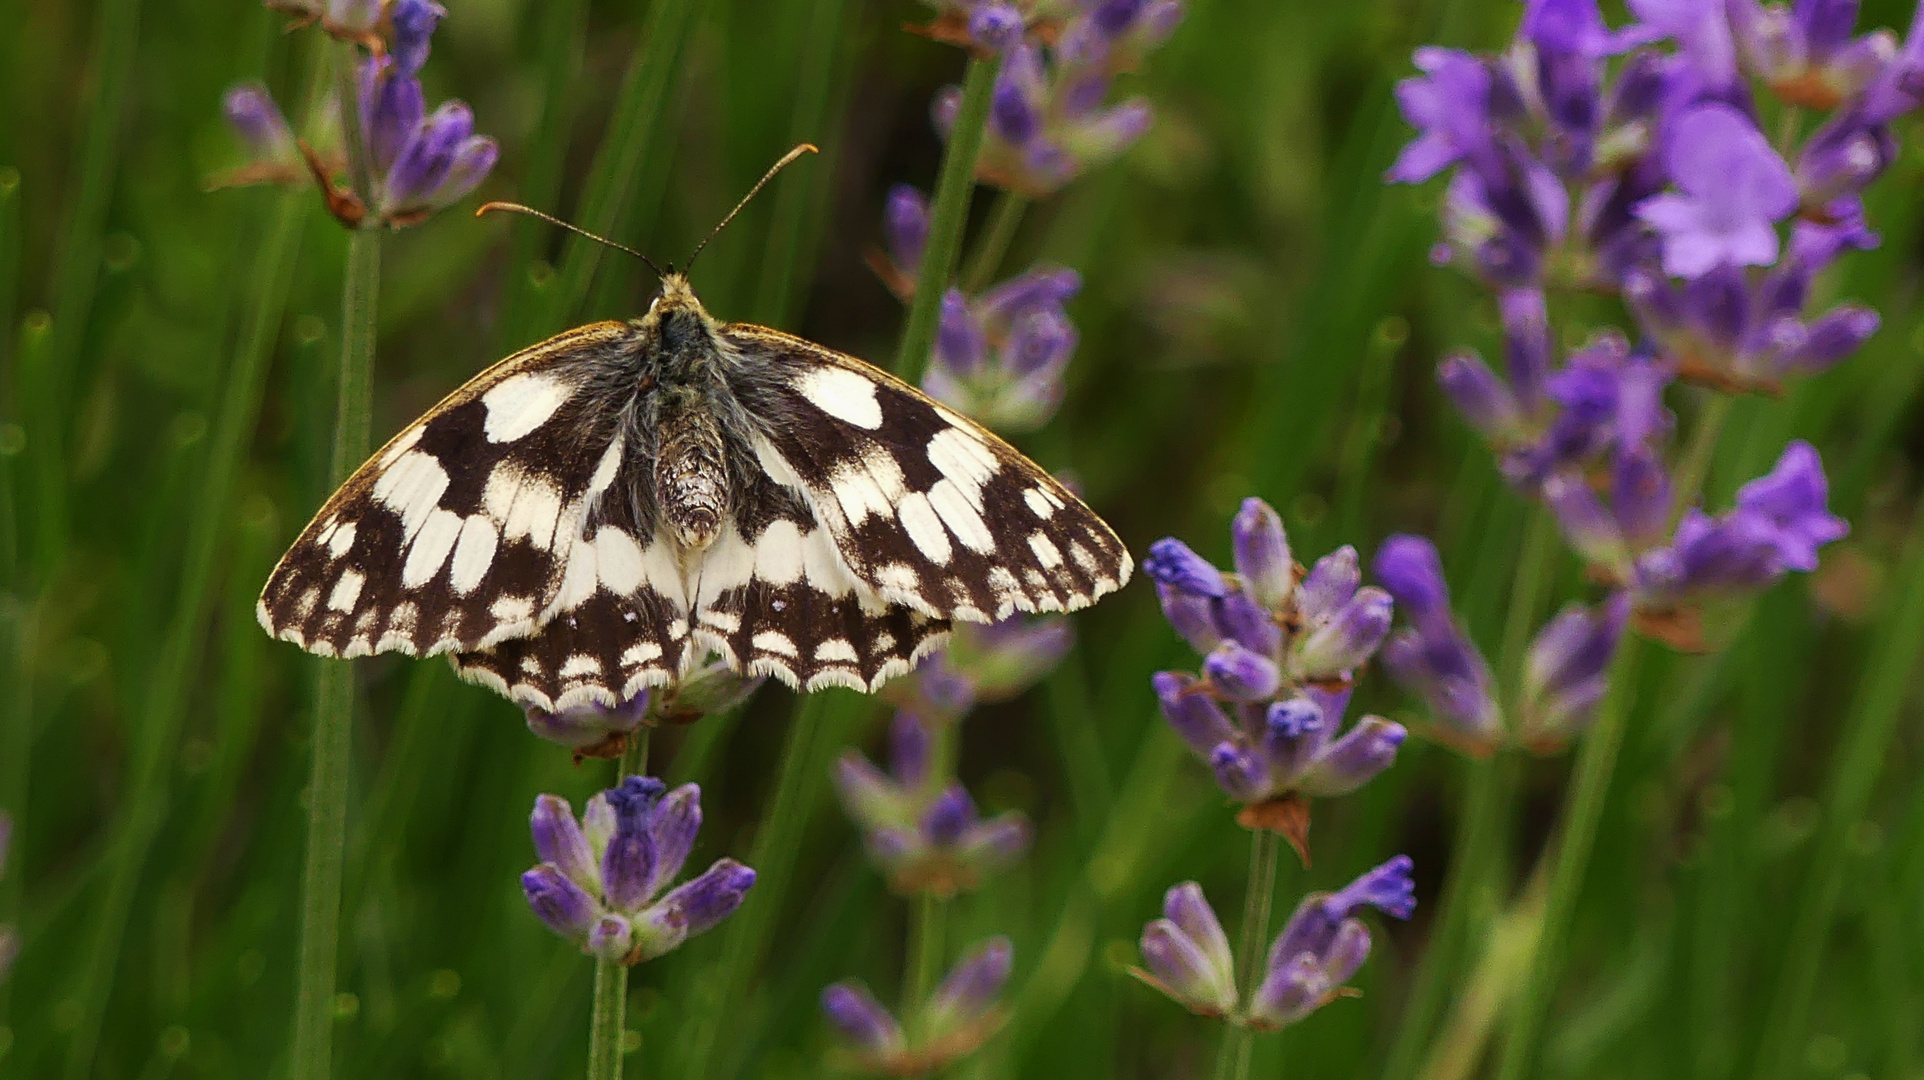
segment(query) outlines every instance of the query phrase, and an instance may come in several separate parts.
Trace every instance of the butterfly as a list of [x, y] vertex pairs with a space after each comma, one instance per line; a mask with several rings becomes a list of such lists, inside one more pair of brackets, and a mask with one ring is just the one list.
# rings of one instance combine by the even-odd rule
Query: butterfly
[[537, 710], [617, 706], [715, 654], [746, 675], [772, 675], [791, 687], [876, 689], [943, 644], [952, 624], [1083, 608], [1127, 582], [1133, 561], [1114, 531], [1050, 474], [986, 429], [869, 363], [773, 329], [711, 318], [683, 275], [669, 271], [645, 316], [582, 326], [530, 347], [485, 370], [391, 439], [326, 502], [273, 570], [256, 608], [266, 632], [319, 655], [346, 658], [391, 651], [421, 657], [448, 652], [458, 673]]

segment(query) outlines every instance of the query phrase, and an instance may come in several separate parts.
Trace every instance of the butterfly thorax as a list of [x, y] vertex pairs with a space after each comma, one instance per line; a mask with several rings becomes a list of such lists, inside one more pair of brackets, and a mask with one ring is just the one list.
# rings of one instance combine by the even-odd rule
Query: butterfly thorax
[[660, 519], [685, 553], [704, 551], [717, 537], [731, 509], [727, 443], [721, 420], [735, 407], [722, 370], [724, 360], [713, 322], [679, 274], [664, 279], [662, 293], [642, 322], [642, 331], [655, 335], [653, 370], [644, 373], [654, 430], [653, 495]]

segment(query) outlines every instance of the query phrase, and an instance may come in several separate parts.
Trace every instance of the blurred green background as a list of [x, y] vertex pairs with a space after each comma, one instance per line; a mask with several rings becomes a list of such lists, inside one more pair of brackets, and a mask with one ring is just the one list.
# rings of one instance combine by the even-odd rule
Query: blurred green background
[[[291, 1016], [311, 661], [259, 632], [251, 608], [271, 563], [324, 496], [345, 237], [314, 196], [205, 186], [241, 156], [219, 113], [225, 86], [260, 77], [297, 113], [316, 41], [248, 0], [0, 1], [1, 572], [0, 803], [19, 823], [0, 903], [26, 948], [0, 999], [0, 1076], [257, 1077], [283, 1070]], [[1421, 42], [1494, 49], [1510, 36], [1518, 6], [1472, 1], [1195, 3], [1177, 34], [1125, 88], [1154, 101], [1156, 126], [1129, 155], [1030, 210], [1004, 270], [1053, 260], [1085, 275], [1067, 407], [1024, 447], [1077, 479], [1135, 551], [1171, 532], [1219, 557], [1239, 498], [1258, 493], [1282, 509], [1299, 555], [1413, 530], [1435, 535], [1475, 635], [1493, 650], [1528, 516], [1429, 377], [1443, 350], [1496, 347], [1494, 304], [1460, 274], [1428, 264], [1437, 192], [1378, 182], [1406, 133], [1389, 92]], [[1817, 574], [1766, 595], [1719, 655], [1648, 658], [1550, 1023], [1545, 1075], [1735, 1077], [1750, 1069], [1780, 975], [1801, 948], [1822, 960], [1808, 1029], [1782, 1033], [1799, 1077], [1924, 1077], [1924, 819], [1917, 628], [1893, 624], [1924, 449], [1917, 132], [1869, 204], [1883, 247], [1847, 260], [1822, 290], [1877, 305], [1885, 326], [1857, 357], [1781, 399], [1743, 401], [1710, 473], [1715, 506], [1797, 435], [1820, 446], [1852, 532]], [[602, 192], [620, 239], [667, 259], [683, 253], [783, 149], [806, 138], [825, 152], [790, 169], [707, 253], [694, 284], [719, 318], [763, 320], [875, 361], [892, 356], [901, 309], [864, 265], [889, 183], [932, 184], [940, 154], [927, 103], [963, 66], [960, 52], [900, 31], [926, 8], [855, 0], [451, 0], [424, 76], [431, 98], [464, 97], [505, 154], [483, 191], [585, 218], [603, 138], [624, 140], [633, 166]], [[1197, 878], [1233, 927], [1248, 842], [1212, 783], [1157, 718], [1148, 673], [1193, 662], [1141, 584], [1075, 619], [1080, 646], [1044, 687], [965, 722], [962, 773], [988, 809], [1024, 808], [1039, 826], [1032, 856], [954, 908], [952, 947], [1000, 931], [1015, 939], [1014, 1022], [957, 1075], [1186, 1077], [1208, 1070], [1218, 1033], [1130, 979], [1137, 934], [1174, 881]], [[530, 737], [516, 708], [432, 662], [360, 661], [335, 1075], [536, 1078], [580, 1073], [592, 966], [527, 912], [516, 878], [533, 860], [525, 818], [538, 791], [583, 799], [611, 772]], [[827, 791], [827, 762], [844, 746], [879, 747], [886, 710], [837, 691], [811, 740], [793, 836], [737, 921], [634, 973], [630, 1076], [789, 1076], [822, 1072], [829, 1044], [815, 996], [829, 980], [862, 975], [887, 999], [900, 979], [903, 903], [888, 895]], [[552, 231], [455, 210], [389, 240], [382, 288], [375, 428], [377, 442], [492, 360], [571, 321], [640, 311], [653, 282], [627, 259], [601, 258], [593, 282]], [[1285, 863], [1277, 906], [1408, 851], [1428, 905], [1447, 866], [1465, 767], [1450, 751], [1412, 739], [1394, 769], [1356, 795], [1318, 804], [1312, 870]], [[1509, 910], [1550, 832], [1569, 767], [1564, 757], [1531, 763], [1506, 876], [1479, 884], [1477, 950], [1459, 959], [1432, 1076], [1474, 1075], [1490, 1020], [1523, 970]], [[655, 769], [704, 784], [708, 819], [694, 861], [750, 854], [797, 705], [773, 686], [738, 714], [656, 738]], [[1374, 1076], [1382, 1069], [1434, 905], [1387, 926], [1350, 999], [1258, 1044], [1259, 1076]], [[614, 116], [629, 65], [645, 46], [656, 108]], [[1841, 890], [1831, 926], [1795, 924], [1813, 872]], [[1416, 723], [1396, 690], [1372, 675], [1355, 706]], [[253, 340], [267, 365], [256, 422], [244, 391]], [[1601, 303], [1560, 320], [1567, 339], [1616, 316]], [[245, 448], [231, 486], [219, 482], [223, 437]], [[1908, 9], [1867, 3], [1866, 21], [1904, 26]], [[1569, 559], [1556, 597], [1592, 595]], [[724, 957], [760, 958], [725, 994]], [[1888, 717], [1895, 737], [1848, 741]], [[285, 214], [296, 248], [272, 246]]]

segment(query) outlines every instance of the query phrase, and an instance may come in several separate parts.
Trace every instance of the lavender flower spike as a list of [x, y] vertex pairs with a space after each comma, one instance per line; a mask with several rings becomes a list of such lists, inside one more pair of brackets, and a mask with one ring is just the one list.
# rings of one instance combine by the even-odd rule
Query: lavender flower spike
[[1038, 426], [1052, 416], [1062, 400], [1064, 373], [1079, 339], [1062, 306], [1080, 290], [1080, 276], [1065, 268], [1039, 267], [1001, 284], [972, 299], [952, 288], [944, 297], [935, 347], [923, 385], [932, 395], [1002, 430], [1027, 430]]
[[993, 1012], [996, 1002], [1012, 971], [1012, 945], [1007, 937], [995, 936], [977, 945], [961, 958], [936, 988], [924, 1008], [923, 1029], [930, 1042], [941, 1042], [953, 1037], [968, 1038], [968, 1030]]
[[1264, 978], [1248, 1007], [1247, 1023], [1263, 1030], [1273, 1030], [1295, 1023], [1341, 994], [1341, 987], [1360, 967], [1371, 948], [1368, 930], [1353, 914], [1366, 905], [1405, 920], [1415, 910], [1411, 859], [1398, 856], [1362, 875], [1346, 888], [1334, 894], [1313, 894], [1303, 900], [1269, 951]]
[[699, 788], [691, 783], [668, 792], [659, 780], [631, 775], [618, 786], [595, 796], [578, 824], [566, 800], [548, 794], [538, 797], [530, 823], [540, 864], [522, 875], [523, 890], [532, 909], [551, 929], [579, 945], [588, 954], [630, 965], [665, 954], [736, 910], [756, 878], [753, 871], [730, 859], [720, 860], [703, 875], [659, 897], [687, 857], [700, 824]]
[[976, 887], [989, 875], [1008, 866], [1026, 852], [1033, 834], [1025, 815], [1012, 811], [984, 820], [964, 787], [929, 774], [931, 737], [924, 720], [908, 712], [898, 712], [892, 731], [893, 776], [877, 768], [852, 750], [839, 761], [833, 778], [846, 811], [860, 828], [870, 857], [888, 877], [892, 888], [903, 894], [949, 895]]
[[1620, 592], [1594, 610], [1575, 603], [1568, 605], [1544, 627], [1530, 647], [1525, 662], [1520, 740], [1532, 748], [1552, 751], [1568, 744], [1590, 720], [1607, 687], [1606, 674], [1628, 619], [1631, 598]]
[[841, 1037], [854, 1065], [866, 1072], [901, 1077], [928, 1075], [978, 1049], [1001, 1026], [1005, 1010], [996, 1002], [1011, 972], [1012, 952], [1008, 938], [999, 936], [978, 944], [957, 963], [926, 1001], [909, 1005], [916, 1011], [905, 1026], [860, 981], [848, 980], [830, 985], [821, 994], [821, 1006], [826, 1017]]

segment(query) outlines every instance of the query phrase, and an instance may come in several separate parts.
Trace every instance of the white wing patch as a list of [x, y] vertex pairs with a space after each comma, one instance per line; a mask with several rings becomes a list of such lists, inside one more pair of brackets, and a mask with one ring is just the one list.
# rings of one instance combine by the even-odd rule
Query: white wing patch
[[882, 413], [873, 381], [856, 372], [846, 369], [826, 366], [810, 369], [795, 382], [797, 391], [824, 413], [864, 429], [875, 430], [882, 425]]
[[548, 421], [572, 394], [572, 387], [556, 377], [538, 372], [530, 372], [508, 377], [480, 396], [486, 411], [484, 432], [488, 442], [510, 442], [523, 438]]

